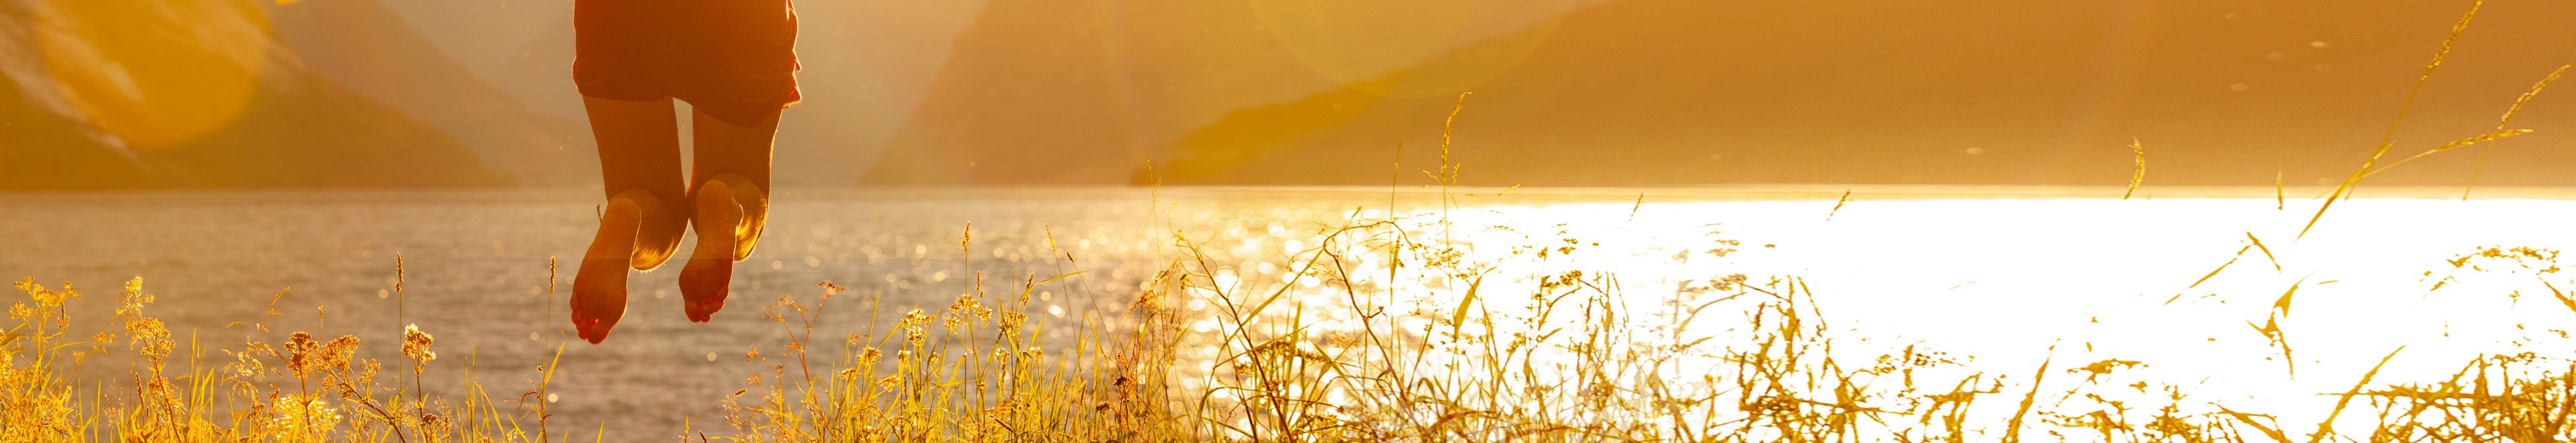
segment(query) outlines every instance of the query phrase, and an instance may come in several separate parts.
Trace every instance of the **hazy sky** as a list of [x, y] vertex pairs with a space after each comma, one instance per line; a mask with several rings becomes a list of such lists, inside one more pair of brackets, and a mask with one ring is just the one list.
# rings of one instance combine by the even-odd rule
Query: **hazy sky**
[[[798, 2], [804, 102], [787, 112], [778, 135], [778, 179], [790, 184], [1112, 184], [1164, 179], [1213, 184], [1345, 184], [1382, 181], [1387, 165], [1464, 161], [1480, 184], [1617, 185], [1801, 182], [2076, 184], [2126, 181], [2132, 139], [2144, 142], [2159, 166], [2149, 179], [2176, 184], [2293, 184], [2343, 175], [2367, 156], [2469, 1], [2388, 1], [2336, 5], [2295, 0], [2066, 2], [2060, 0], [1769, 2], [1678, 0], [1054, 0], [902, 1], [810, 0]], [[154, 145], [199, 146], [196, 134], [340, 144], [311, 134], [322, 108], [281, 109], [247, 98], [306, 86], [307, 72], [400, 111], [353, 130], [431, 125], [526, 184], [573, 185], [589, 161], [551, 151], [587, 152], [586, 123], [571, 80], [571, 0], [298, 0], [274, 3], [277, 42], [260, 42], [260, 32], [214, 32], [216, 23], [263, 25], [202, 0], [163, 0], [168, 9], [44, 1], [5, 30], [35, 36], [0, 40], [0, 49], [42, 55], [44, 70], [23, 61], [7, 72], [28, 102], [68, 124], [44, 137], [120, 146], [80, 127]], [[2571, 0], [2491, 0], [2413, 105], [2391, 151], [2400, 157], [2494, 129], [2500, 113], [2552, 69], [2576, 61], [2576, 34], [2559, 29], [2576, 16]], [[2391, 183], [2456, 184], [2474, 172], [2502, 184], [2576, 184], [2555, 165], [2576, 163], [2576, 113], [2564, 87], [2533, 99], [2511, 126], [2537, 132], [2415, 162], [2380, 179]], [[285, 63], [252, 70], [156, 68], [244, 49]], [[184, 9], [222, 19], [129, 20], [116, 14], [168, 15]], [[412, 29], [365, 25], [377, 4]], [[1448, 116], [1463, 92], [1474, 92], [1449, 134]], [[1419, 147], [1456, 136], [1451, 156]], [[364, 101], [297, 93], [337, 105], [366, 108]], [[548, 162], [518, 161], [520, 150], [548, 150]], [[225, 100], [185, 100], [216, 90], [240, 92]], [[209, 79], [232, 79], [227, 90], [188, 86]], [[370, 137], [409, 137], [389, 128]], [[1395, 155], [1399, 139], [1418, 147]]]

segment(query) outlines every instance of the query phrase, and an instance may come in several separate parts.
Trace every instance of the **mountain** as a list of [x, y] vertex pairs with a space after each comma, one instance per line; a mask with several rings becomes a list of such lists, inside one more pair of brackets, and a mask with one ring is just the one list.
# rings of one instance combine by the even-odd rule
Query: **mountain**
[[[1634, 0], [1576, 4], [1549, 17], [1491, 21], [1474, 39], [1434, 43], [1376, 30], [1409, 23], [1440, 29], [1430, 16], [1328, 2], [996, 1], [962, 37], [930, 93], [862, 181], [877, 184], [1047, 184], [1051, 183], [1384, 184], [1402, 140], [1402, 175], [1437, 167], [1444, 123], [1467, 91], [1448, 157], [1463, 166], [1466, 184], [1655, 185], [1774, 182], [2118, 184], [2130, 177], [2133, 138], [2148, 151], [2151, 183], [2262, 185], [2338, 179], [2365, 159], [2467, 2], [2419, 2], [2358, 8], [2282, 0], [2211, 2], [1745, 2]], [[2507, 105], [2576, 51], [2576, 35], [2550, 31], [2576, 4], [2544, 0], [2495, 0], [2481, 13], [2396, 134], [2398, 157], [2491, 130]], [[2576, 159], [2576, 152], [2550, 149], [2576, 139], [2576, 109], [2560, 93], [2540, 95], [2514, 124], [2539, 131], [2497, 143], [2480, 181], [2491, 184], [2576, 184], [2543, 166]], [[2476, 167], [2479, 148], [2426, 158], [2372, 179], [2380, 183], [2458, 184]]]
[[[318, 74], [362, 96], [403, 111], [434, 126], [471, 148], [484, 163], [502, 171], [524, 186], [581, 186], [599, 183], [599, 167], [594, 142], [585, 121], [535, 111], [454, 62], [376, 0], [303, 0], [275, 6], [272, 21], [276, 34]], [[558, 82], [570, 84], [568, 74]]]
[[[1162, 155], [1160, 149], [1193, 129], [1214, 122], [1231, 110], [1327, 91], [1432, 57], [1454, 46], [1491, 38], [1509, 40], [1522, 27], [1546, 28], [1553, 15], [1586, 2], [1553, 0], [1509, 2], [1470, 0], [1378, 1], [992, 0], [963, 32], [922, 100], [860, 179], [871, 184], [1125, 183], [1132, 169]], [[1389, 84], [1390, 94], [1444, 90], [1438, 80]]]
[[4, 0], [0, 6], [0, 104], [0, 189], [484, 186], [509, 185], [510, 179], [485, 167], [467, 149], [436, 128], [325, 80], [268, 32], [268, 17], [258, 4], [245, 1], [144, 0], [109, 2], [61, 2]]
[[[1936, 2], [1874, 1], [1785, 3], [1630, 0], [1574, 12], [1558, 22], [1543, 45], [1523, 56], [1509, 44], [1469, 45], [1434, 60], [1301, 98], [1245, 107], [1168, 145], [1160, 176], [1171, 183], [1276, 184], [1384, 184], [1397, 140], [1405, 140], [1403, 170], [1433, 169], [1445, 154], [1462, 167], [1464, 183], [1495, 185], [1649, 185], [1782, 182], [1847, 183], [2121, 184], [2135, 166], [2131, 140], [2146, 148], [2150, 184], [2264, 185], [2339, 180], [2367, 157], [2467, 2], [2412, 2], [2362, 8], [2279, 0], [2247, 2]], [[2399, 130], [2392, 156], [2405, 156], [2488, 130], [2521, 93], [2576, 53], [2576, 34], [2557, 32], [2555, 22], [2576, 15], [2576, 3], [2504, 0], [2487, 3]], [[2513, 123], [2539, 132], [2499, 142], [2480, 179], [2485, 184], [2576, 184], [2553, 166], [2576, 160], [2576, 106], [2560, 93], [2539, 96]], [[1475, 59], [1520, 57], [1512, 69], [1451, 96], [1397, 97], [1376, 93], [1384, 81], [1478, 70]], [[2467, 182], [2482, 147], [2417, 161], [2372, 182], [2453, 185]], [[1457, 111], [1452, 152], [1435, 152], [1452, 110]]]

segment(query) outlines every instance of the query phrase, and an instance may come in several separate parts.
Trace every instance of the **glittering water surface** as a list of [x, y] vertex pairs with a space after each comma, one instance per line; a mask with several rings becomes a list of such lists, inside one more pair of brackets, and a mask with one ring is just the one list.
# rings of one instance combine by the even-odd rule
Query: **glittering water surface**
[[[1085, 269], [1091, 272], [1036, 287], [1029, 311], [1063, 337], [1089, 319], [1122, 313], [1142, 282], [1176, 258], [1175, 233], [1209, 257], [1219, 289], [1267, 291], [1278, 288], [1317, 307], [1343, 306], [1334, 285], [1290, 278], [1297, 253], [1319, 246], [1329, 227], [1385, 216], [1389, 205], [1464, 249], [1466, 261], [1492, 261], [1486, 296], [1524, 290], [1538, 277], [1570, 269], [1615, 271], [1628, 304], [1646, 312], [1738, 274], [1757, 284], [1779, 275], [1803, 277], [1841, 338], [1835, 352], [1865, 355], [1913, 345], [1973, 358], [1969, 365], [2000, 373], [2026, 373], [2044, 357], [2071, 363], [2117, 358], [2148, 362], [2151, 377], [2230, 405], [2290, 405], [2330, 400], [2396, 346], [2409, 346], [2380, 376], [2384, 380], [2437, 380], [2477, 353], [2560, 348], [2576, 317], [2542, 286], [2576, 287], [2557, 274], [2499, 259], [2450, 262], [2483, 246], [2567, 248], [2576, 191], [2481, 190], [2482, 198], [2365, 198], [2339, 204], [2313, 232], [2298, 235], [2316, 201], [2274, 201], [2271, 189], [2210, 189], [2121, 202], [2117, 190], [2032, 188], [1866, 188], [1839, 205], [1842, 188], [1763, 187], [1707, 189], [1458, 191], [1446, 207], [1436, 192], [1347, 189], [1090, 189], [791, 191], [780, 194], [758, 253], [737, 268], [733, 299], [713, 324], [691, 324], [680, 314], [675, 266], [633, 277], [629, 310], [605, 346], [569, 342], [553, 389], [555, 423], [606, 427], [612, 441], [667, 437], [685, 419], [702, 427], [721, 426], [716, 404], [759, 368], [743, 361], [746, 349], [781, 344], [785, 330], [760, 318], [759, 307], [783, 293], [811, 297], [827, 279], [854, 292], [825, 309], [817, 337], [886, 330], [885, 322], [907, 309], [943, 307], [982, 278], [988, 290]], [[565, 328], [562, 295], [593, 225], [595, 194], [575, 192], [177, 192], [171, 193], [0, 194], [0, 277], [73, 282], [93, 299], [75, 304], [77, 320], [102, 328], [109, 297], [124, 279], [140, 275], [160, 301], [150, 312], [211, 347], [238, 348], [254, 321], [283, 332], [354, 333], [386, 353], [405, 322], [438, 334], [441, 358], [430, 377], [458, 377], [470, 359], [481, 382], [498, 397], [524, 391]], [[2295, 284], [2295, 304], [2279, 322], [2296, 349], [2294, 378], [2278, 349], [2255, 330]], [[1421, 279], [1378, 280], [1358, 272], [1352, 284], [1413, 294], [1453, 293]], [[1741, 316], [1722, 315], [1693, 324], [1692, 334], [1727, 335]], [[108, 361], [83, 374], [105, 382], [122, 377]], [[1577, 246], [1543, 261], [1525, 260], [1527, 250]], [[549, 256], [562, 258], [564, 270], [548, 298]], [[406, 266], [401, 297], [392, 293], [396, 253]], [[1329, 328], [1350, 323], [1323, 308], [1313, 320]], [[1202, 331], [1234, 326], [1199, 319], [1186, 326]], [[1206, 313], [1206, 299], [1181, 303], [1184, 313]], [[1361, 256], [1357, 268], [1386, 267]], [[973, 242], [958, 244], [971, 222]]]

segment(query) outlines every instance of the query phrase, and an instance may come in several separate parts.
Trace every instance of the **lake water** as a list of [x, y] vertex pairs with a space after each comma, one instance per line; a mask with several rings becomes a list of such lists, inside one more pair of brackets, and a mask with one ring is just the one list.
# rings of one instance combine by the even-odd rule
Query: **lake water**
[[[742, 360], [747, 347], [773, 352], [785, 332], [760, 317], [758, 307], [784, 293], [811, 297], [822, 280], [880, 299], [874, 306], [836, 298], [816, 336], [885, 330], [867, 321], [946, 305], [982, 274], [988, 287], [1089, 270], [1042, 288], [1029, 313], [1069, 331], [1085, 317], [1122, 312], [1142, 281], [1177, 257], [1175, 234], [1203, 248], [1233, 286], [1278, 285], [1293, 252], [1316, 245], [1322, 229], [1395, 210], [1425, 220], [1444, 216], [1471, 258], [1504, 256], [1508, 247], [1577, 238], [1589, 252], [1564, 261], [1619, 271], [1628, 296], [1649, 305], [1673, 289], [1735, 273], [1803, 277], [1854, 354], [1917, 344], [1975, 358], [1973, 366], [2023, 374], [2045, 357], [2064, 364], [2110, 358], [2146, 361], [2157, 376], [2231, 405], [2302, 403], [2348, 389], [2359, 374], [2400, 344], [2381, 380], [2434, 381], [2481, 352], [2567, 348], [2554, 330], [2576, 329], [2576, 316], [2539, 283], [2569, 287], [2566, 277], [2489, 259], [2478, 272], [2448, 262], [2483, 246], [2564, 249], [2576, 244], [2576, 189], [2485, 189], [2463, 202], [2457, 188], [2373, 188], [2335, 207], [2313, 231], [2299, 237], [2322, 189], [2292, 189], [2278, 202], [2272, 188], [2151, 189], [2155, 196], [2122, 201], [2117, 188], [1768, 186], [1676, 189], [1486, 189], [1454, 191], [1448, 208], [1437, 191], [1369, 189], [1080, 188], [909, 190], [788, 190], [778, 196], [762, 247], [736, 271], [734, 298], [711, 326], [685, 322], [672, 266], [632, 278], [630, 310], [604, 346], [570, 341], [553, 388], [557, 426], [608, 429], [610, 441], [668, 438], [684, 419], [702, 428], [721, 428], [717, 404], [757, 369]], [[482, 383], [499, 397], [525, 390], [564, 327], [562, 294], [594, 224], [596, 193], [527, 191], [371, 191], [367, 192], [177, 192], [0, 194], [0, 277], [74, 283], [90, 297], [76, 304], [75, 320], [99, 328], [120, 282], [139, 275], [160, 301], [148, 311], [211, 347], [235, 348], [254, 332], [230, 322], [265, 321], [273, 343], [292, 330], [355, 334], [385, 352], [405, 322], [438, 334], [441, 377], [455, 377], [470, 354]], [[2296, 377], [2254, 328], [2294, 284], [2297, 303], [2281, 324], [2295, 346]], [[1730, 239], [1739, 252], [1717, 259], [1685, 256]], [[547, 257], [564, 261], [555, 298], [547, 297]], [[96, 361], [85, 376], [114, 381], [124, 371]], [[406, 266], [401, 298], [391, 295], [397, 252]], [[972, 223], [973, 242], [961, 252], [959, 235]], [[260, 316], [282, 289], [274, 318]], [[2232, 257], [2228, 270], [2193, 285]]]

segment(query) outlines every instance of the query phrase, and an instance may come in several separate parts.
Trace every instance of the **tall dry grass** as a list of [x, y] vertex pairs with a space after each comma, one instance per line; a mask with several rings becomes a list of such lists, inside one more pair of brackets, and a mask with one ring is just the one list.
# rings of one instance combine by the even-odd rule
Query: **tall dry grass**
[[[10, 304], [10, 319], [17, 323], [0, 336], [0, 415], [0, 442], [125, 441], [129, 442], [538, 441], [545, 415], [543, 403], [495, 397], [480, 386], [463, 386], [463, 396], [429, 396], [418, 381], [439, 357], [434, 336], [414, 326], [405, 326], [396, 362], [357, 357], [363, 345], [354, 334], [329, 338], [306, 331], [281, 333], [258, 321], [233, 323], [246, 333], [236, 346], [205, 346], [191, 334], [184, 347], [167, 326], [147, 311], [155, 299], [139, 277], [125, 282], [113, 302], [115, 325], [84, 336], [73, 332], [67, 306], [85, 297], [69, 283], [50, 289], [28, 277], [13, 286], [26, 297]], [[123, 373], [123, 378], [110, 383], [84, 385], [74, 372]], [[406, 386], [396, 381], [399, 373], [410, 372], [415, 383]], [[113, 357], [129, 357], [122, 366], [105, 367]], [[277, 316], [273, 298], [267, 316]]]
[[[675, 430], [683, 439], [753, 442], [928, 441], [1658, 441], [1937, 442], [2061, 440], [2121, 442], [2571, 441], [2576, 432], [2576, 354], [2532, 352], [2477, 356], [2444, 380], [2378, 380], [2393, 351], [2320, 411], [2242, 410], [2136, 373], [2155, 362], [2113, 359], [2074, 363], [2048, 359], [2029, 369], [1974, 367], [1966, 357], [1916, 345], [1881, 353], [1843, 348], [1813, 289], [1795, 276], [1751, 276], [1719, 269], [1667, 291], [1630, 289], [1615, 266], [1567, 258], [1597, 252], [1576, 233], [1542, 226], [1504, 227], [1530, 233], [1517, 242], [1470, 244], [1456, 240], [1454, 185], [1461, 167], [1450, 158], [1455, 109], [1444, 123], [1439, 169], [1423, 173], [1442, 190], [1439, 211], [1412, 216], [1359, 217], [1314, 230], [1306, 248], [1275, 264], [1290, 270], [1284, 279], [1247, 278], [1203, 246], [1232, 240], [1174, 236], [1162, 268], [1134, 293], [1067, 292], [1129, 301], [1125, 311], [1074, 313], [1075, 323], [1036, 321], [1030, 295], [1083, 272], [999, 282], [977, 272], [947, 307], [907, 310], [891, 324], [869, 324], [866, 334], [820, 335], [826, 304], [884, 302], [826, 281], [805, 296], [781, 296], [761, 311], [788, 339], [744, 351], [754, 373], [740, 390], [706, 395], [726, 413], [721, 427]], [[544, 401], [551, 363], [529, 384], [496, 394], [468, 378], [439, 397], [423, 386], [427, 370], [476, 370], [440, 356], [430, 332], [406, 326], [395, 361], [360, 358], [361, 340], [329, 331], [276, 332], [260, 318], [234, 324], [247, 333], [238, 345], [185, 344], [148, 310], [154, 300], [139, 278], [125, 282], [113, 300], [114, 323], [82, 336], [65, 312], [85, 297], [68, 283], [51, 288], [20, 279], [0, 346], [0, 442], [519, 442], [575, 439], [577, 429], [555, 430]], [[2389, 140], [2325, 199], [2301, 235], [2368, 176], [2418, 157], [2529, 132], [2507, 128], [2515, 111], [2565, 71], [2561, 67], [2517, 100], [2494, 129], [2381, 166]], [[2556, 251], [2499, 247], [2476, 250], [2451, 262], [2459, 269], [2509, 265], [2532, 276], [2572, 312], [2576, 299], [2551, 280], [2559, 269]], [[2288, 359], [2293, 339], [2279, 322], [2298, 286], [2274, 297], [2272, 316], [2256, 328]], [[1741, 243], [1712, 239], [1671, 260], [1718, 264]], [[2473, 4], [2423, 72], [2429, 79], [2477, 11]], [[2207, 281], [2264, 244], [2248, 232], [2251, 243], [2192, 286]], [[2143, 144], [2131, 143], [2137, 164], [2124, 199], [2145, 181]], [[74, 372], [125, 374], [116, 382], [83, 386]], [[1062, 270], [1083, 268], [1048, 239]], [[2391, 135], [2413, 103], [2412, 92], [2391, 123]], [[957, 246], [974, 258], [971, 226]], [[2285, 423], [2283, 417], [2327, 417], [2317, 424]], [[1827, 217], [1852, 201], [1847, 191]]]
[[[1083, 277], [1081, 273], [1006, 281], [966, 278], [964, 295], [938, 309], [912, 309], [864, 334], [829, 336], [825, 305], [881, 302], [831, 283], [769, 302], [761, 311], [788, 339], [748, 348], [754, 374], [739, 391], [706, 393], [726, 414], [722, 425], [674, 431], [691, 439], [757, 442], [890, 441], [2124, 441], [2556, 441], [2576, 439], [2576, 356], [2537, 353], [2478, 356], [2448, 379], [2383, 381], [2372, 368], [2326, 412], [2245, 410], [2201, 399], [2187, 387], [2136, 375], [2142, 360], [2045, 361], [2034, 368], [1984, 368], [1925, 344], [1877, 354], [1844, 350], [1818, 295], [1799, 278], [1722, 274], [1669, 290], [1631, 291], [1618, 272], [1572, 258], [1601, 251], [1572, 231], [1532, 235], [1517, 243], [1451, 244], [1446, 219], [1428, 213], [1414, 218], [1355, 219], [1314, 233], [1312, 246], [1287, 258], [1285, 279], [1245, 279], [1197, 239], [1173, 237], [1173, 258], [1139, 291], [1112, 295], [1130, 301], [1124, 312], [1075, 313], [1080, 322], [1034, 321], [1031, 295]], [[543, 378], [498, 397], [480, 386], [453, 386], [454, 398], [425, 395], [419, 373], [474, 368], [438, 354], [431, 334], [407, 327], [398, 360], [359, 359], [355, 336], [276, 331], [257, 321], [240, 324], [249, 337], [235, 346], [183, 346], [149, 311], [154, 298], [134, 279], [114, 296], [115, 325], [84, 337], [63, 313], [67, 304], [89, 302], [69, 285], [51, 288], [21, 280], [0, 359], [0, 441], [543, 441], [580, 438], [541, 408]], [[2461, 269], [2511, 269], [2554, 289], [2555, 251], [2485, 247], [2453, 261]], [[1715, 238], [1683, 259], [1715, 264], [1741, 243]], [[93, 387], [74, 382], [73, 371], [123, 371], [123, 380]], [[2368, 428], [2332, 418], [2319, 424], [2283, 423], [2280, 416], [2368, 417]], [[111, 352], [131, 357], [126, 366], [100, 367]], [[971, 230], [958, 245], [974, 256]], [[2576, 296], [2552, 292], [2575, 311]], [[408, 371], [412, 384], [384, 382]], [[1081, 265], [1055, 250], [1066, 270]]]

